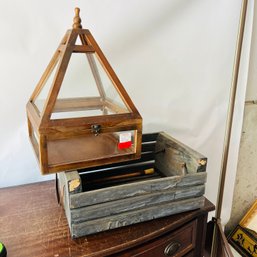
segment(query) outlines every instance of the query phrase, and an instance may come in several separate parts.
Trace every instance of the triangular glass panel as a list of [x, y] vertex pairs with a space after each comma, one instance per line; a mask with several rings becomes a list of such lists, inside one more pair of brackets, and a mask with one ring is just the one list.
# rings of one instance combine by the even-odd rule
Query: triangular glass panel
[[95, 54], [89, 54], [89, 57], [96, 67], [97, 70], [101, 79], [103, 88], [105, 93], [105, 106], [111, 110], [115, 113], [126, 113], [130, 112], [128, 107], [126, 105], [124, 100], [123, 100], [121, 95], [120, 95], [111, 79], [106, 72], [103, 67], [99, 60]]
[[72, 54], [70, 59], [69, 64], [62, 83], [52, 114], [50, 119], [62, 119], [84, 117], [97, 116], [120, 113], [128, 113], [129, 111], [113, 84], [93, 53], [88, 53], [86, 54]]
[[34, 100], [33, 101], [33, 102], [37, 109], [40, 116], [41, 116], [43, 110], [46, 103], [47, 98], [52, 85], [54, 81], [55, 76], [57, 71], [59, 60], [60, 62], [60, 53], [55, 63], [50, 71], [41, 83], [41, 87]]

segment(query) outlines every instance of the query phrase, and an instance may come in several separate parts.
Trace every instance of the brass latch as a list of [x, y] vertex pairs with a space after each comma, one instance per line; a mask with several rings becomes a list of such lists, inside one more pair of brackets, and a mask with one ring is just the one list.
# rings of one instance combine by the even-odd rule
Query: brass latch
[[95, 136], [98, 136], [100, 132], [101, 128], [101, 125], [92, 125], [91, 128], [92, 134], [93, 132]]

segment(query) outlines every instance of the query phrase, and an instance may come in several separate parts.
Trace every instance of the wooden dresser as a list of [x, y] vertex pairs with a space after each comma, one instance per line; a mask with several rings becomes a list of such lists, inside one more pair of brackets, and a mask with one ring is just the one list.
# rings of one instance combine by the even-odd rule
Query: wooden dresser
[[38, 183], [2, 189], [0, 189], [0, 239], [6, 246], [8, 253], [8, 257], [62, 257], [97, 256], [101, 257], [108, 256], [137, 256], [139, 257], [184, 256], [188, 257], [193, 256], [198, 257], [203, 256], [207, 219], [208, 212], [214, 210], [214, 205], [206, 199], [204, 207], [200, 209], [142, 223], [73, 240], [70, 237], [69, 230], [63, 209], [56, 202], [54, 181]]

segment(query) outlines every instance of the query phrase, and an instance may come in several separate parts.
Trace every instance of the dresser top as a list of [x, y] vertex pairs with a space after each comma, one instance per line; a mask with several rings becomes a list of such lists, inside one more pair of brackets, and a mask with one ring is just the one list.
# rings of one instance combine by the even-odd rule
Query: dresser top
[[70, 236], [69, 229], [63, 208], [57, 204], [55, 193], [55, 181], [43, 182], [20, 186], [0, 189], [0, 239], [6, 246], [8, 252], [8, 256], [32, 257], [33, 256], [54, 257], [73, 256], [71, 257], [86, 256], [102, 256], [120, 251], [141, 244], [167, 232], [177, 228], [187, 222], [204, 213], [214, 210], [214, 205], [206, 199], [204, 207], [200, 209], [150, 221], [97, 234], [72, 240]]

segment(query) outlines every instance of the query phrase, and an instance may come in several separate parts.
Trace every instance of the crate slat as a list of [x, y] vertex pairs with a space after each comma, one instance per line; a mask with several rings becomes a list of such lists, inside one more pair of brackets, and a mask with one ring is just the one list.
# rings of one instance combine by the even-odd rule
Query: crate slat
[[145, 221], [167, 216], [173, 214], [196, 209], [202, 207], [204, 204], [204, 197], [198, 197], [196, 198], [188, 199], [179, 201], [175, 201], [167, 203], [160, 204], [147, 208], [124, 213], [103, 218], [79, 223], [71, 225], [71, 233], [73, 238], [81, 237], [82, 236], [92, 234], [111, 229], [113, 229]]
[[71, 209], [71, 217], [72, 223], [80, 223], [82, 222], [109, 216], [130, 211], [137, 209], [141, 209], [166, 202], [178, 200], [190, 197], [196, 197], [204, 195], [205, 188], [203, 184], [199, 186], [189, 187], [178, 189], [167, 190], [160, 192], [133, 197], [123, 199], [115, 201], [112, 201], [100, 204], [93, 205], [81, 208]]
[[130, 184], [121, 185], [113, 187], [100, 189], [92, 191], [79, 193], [70, 195], [70, 208], [73, 209], [82, 207], [116, 200], [120, 199], [124, 199], [129, 197], [133, 197], [145, 194], [148, 194], [156, 192], [170, 189], [174, 188], [178, 185], [185, 186], [197, 185], [204, 184], [206, 180], [206, 173], [200, 173], [195, 176], [195, 178], [191, 176], [187, 177], [174, 176], [157, 179]]

